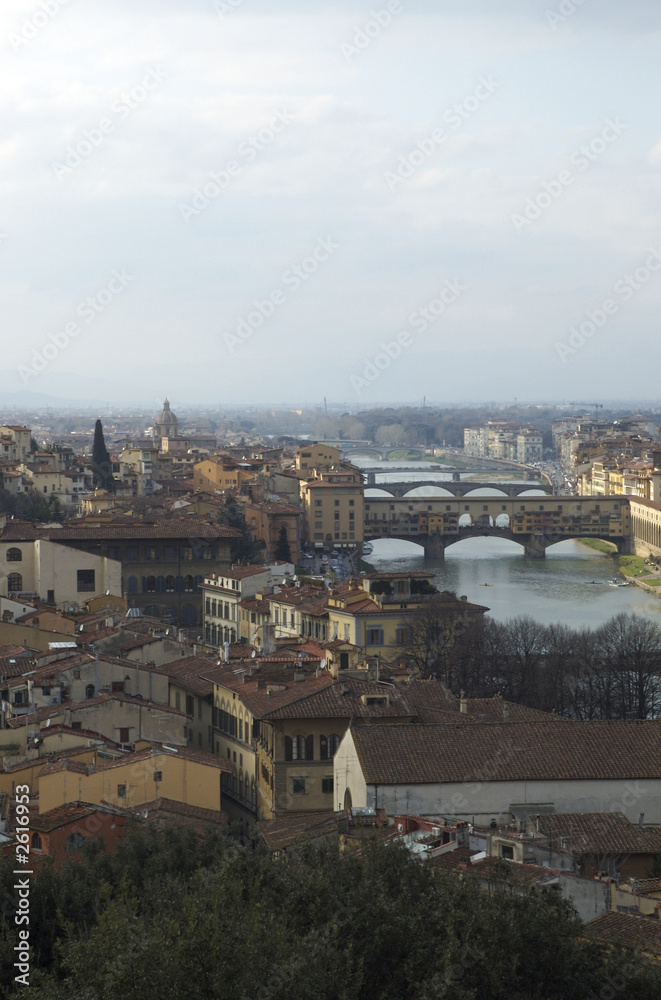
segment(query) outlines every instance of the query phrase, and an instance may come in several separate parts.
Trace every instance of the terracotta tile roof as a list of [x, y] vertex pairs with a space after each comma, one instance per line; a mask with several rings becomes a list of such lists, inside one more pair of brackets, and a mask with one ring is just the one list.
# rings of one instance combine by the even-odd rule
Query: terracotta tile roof
[[88, 764], [65, 757], [60, 757], [59, 759], [48, 763], [39, 771], [39, 777], [62, 771], [70, 771], [82, 774], [88, 774]]
[[[554, 716], [549, 713], [512, 702], [507, 701], [498, 695], [492, 698], [474, 699], [476, 698], [467, 699], [468, 718], [491, 722], [520, 721], [547, 721]], [[558, 721], [570, 721], [563, 717], [557, 716]]]
[[[344, 607], [338, 607], [334, 605], [328, 606], [334, 611], [352, 615], [371, 614], [384, 614], [388, 612], [369, 597], [366, 599], [349, 604]], [[397, 612], [401, 617], [401, 608]]]
[[92, 804], [74, 803], [68, 803], [56, 807], [43, 813], [31, 817], [30, 824], [30, 830], [34, 832], [47, 833], [66, 825], [79, 821], [98, 811], [98, 807]]
[[587, 923], [584, 928], [587, 935], [593, 939], [622, 947], [633, 947], [645, 952], [657, 955], [661, 953], [661, 920], [649, 917], [620, 912], [610, 911]]
[[[6, 764], [4, 768], [4, 772], [13, 772], [32, 767], [41, 763], [45, 764], [54, 762], [50, 757], [44, 756], [23, 760], [15, 764]], [[57, 759], [73, 757], [90, 752], [88, 746], [82, 747], [81, 746], [57, 751]], [[51, 733], [54, 728], [49, 728], [47, 732]]]
[[235, 689], [241, 700], [255, 718], [265, 718], [280, 708], [291, 703], [297, 702], [327, 687], [332, 680], [329, 674], [325, 674], [319, 677], [312, 675], [301, 681], [294, 681], [290, 678], [271, 678], [269, 683], [276, 686], [285, 685], [285, 689], [278, 691], [272, 689], [270, 694], [268, 687], [259, 687], [256, 680], [243, 684], [239, 684]]
[[426, 709], [433, 709], [458, 713], [459, 707], [459, 701], [443, 683], [431, 678], [427, 680], [413, 680], [404, 685], [407, 701], [419, 712]]
[[468, 726], [456, 724], [357, 726], [351, 731], [363, 772], [368, 782], [381, 784], [516, 780], [634, 780], [638, 778], [661, 778], [661, 720], [570, 722], [551, 719], [543, 722], [478, 723]]
[[654, 894], [661, 893], [661, 877], [656, 878], [640, 879], [632, 880], [633, 884], [633, 888], [636, 893], [645, 894]]
[[[505, 882], [509, 885], [524, 887], [540, 886], [549, 883], [555, 882], [560, 875], [576, 878], [582, 878], [581, 876], [566, 870], [549, 868], [532, 864], [509, 862], [506, 878], [502, 877], [503, 867], [503, 858], [489, 856], [479, 861], [470, 863], [470, 871], [476, 873], [480, 878]], [[586, 882], [592, 882], [592, 879], [585, 879]]]
[[183, 539], [198, 538], [205, 539], [230, 538], [239, 537], [240, 532], [236, 529], [220, 525], [212, 525], [204, 521], [175, 519], [158, 523], [146, 524], [142, 522], [90, 526], [65, 524], [57, 528], [44, 527], [27, 522], [9, 521], [0, 534], [0, 541], [31, 541], [42, 537], [56, 542], [102, 540], [163, 539]]
[[133, 810], [142, 813], [146, 811], [148, 815], [144, 818], [148, 821], [166, 817], [170, 815], [179, 819], [191, 819], [215, 825], [226, 825], [228, 821], [227, 812], [192, 805], [168, 798], [160, 797], [150, 802], [140, 805], [139, 810]]
[[435, 870], [451, 872], [450, 871], [464, 870], [470, 866], [471, 858], [480, 852], [460, 847], [454, 851], [450, 851], [444, 854], [432, 856], [428, 859], [428, 863], [432, 865]]
[[242, 599], [240, 602], [241, 607], [251, 611], [255, 611], [264, 614], [270, 615], [270, 608], [271, 608], [269, 600], [265, 599], [258, 599], [254, 597]]
[[200, 655], [192, 655], [168, 662], [158, 667], [158, 672], [166, 675], [173, 681], [177, 682], [184, 688], [201, 697], [207, 697], [213, 695], [213, 683], [201, 676], [211, 668], [216, 661]]
[[[311, 691], [309, 695], [301, 690], [299, 698], [293, 698], [276, 707], [266, 710], [264, 717], [271, 719], [303, 719], [322, 718], [326, 719], [377, 718], [411, 718], [414, 713], [400, 692], [382, 684], [350, 678], [335, 681], [330, 675], [326, 674], [327, 683], [320, 689]], [[362, 697], [371, 695], [377, 697], [388, 697], [387, 704], [365, 704]], [[307, 682], [292, 685], [293, 689], [307, 687]], [[274, 693], [272, 701], [278, 696]]]
[[279, 819], [258, 822], [257, 826], [265, 841], [268, 848], [272, 851], [285, 850], [290, 846], [320, 837], [336, 836], [338, 832], [338, 818], [334, 812], [322, 812], [290, 815]]
[[609, 854], [661, 853], [661, 826], [640, 827], [630, 822], [622, 813], [616, 812], [600, 813], [559, 814], [555, 813], [544, 814], [532, 819], [540, 834], [549, 839], [553, 846], [564, 846], [573, 853], [602, 855]]

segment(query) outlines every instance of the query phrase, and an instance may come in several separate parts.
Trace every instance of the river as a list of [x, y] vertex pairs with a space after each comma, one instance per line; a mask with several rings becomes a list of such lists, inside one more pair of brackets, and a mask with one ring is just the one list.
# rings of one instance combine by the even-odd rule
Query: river
[[[548, 549], [544, 560], [526, 559], [522, 547], [509, 540], [490, 537], [467, 538], [449, 547], [444, 561], [424, 559], [421, 547], [410, 542], [388, 539], [375, 540], [368, 565], [379, 570], [422, 570], [434, 573], [435, 585], [442, 590], [451, 590], [489, 608], [492, 617], [501, 621], [519, 615], [528, 615], [545, 624], [561, 622], [575, 628], [583, 626], [597, 627], [619, 612], [635, 612], [661, 624], [661, 600], [634, 586], [614, 588], [608, 584], [615, 571], [612, 560], [574, 541], [561, 542]], [[361, 469], [384, 473], [376, 478], [382, 483], [405, 479], [433, 479], [442, 473], [423, 470], [418, 474], [388, 472], [388, 465], [398, 464], [356, 460]], [[504, 473], [500, 476], [488, 475], [493, 483], [509, 481]]]

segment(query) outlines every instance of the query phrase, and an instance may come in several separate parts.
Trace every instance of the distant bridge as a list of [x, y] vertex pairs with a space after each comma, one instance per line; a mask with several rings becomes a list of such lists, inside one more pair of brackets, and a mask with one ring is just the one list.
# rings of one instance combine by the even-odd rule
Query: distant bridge
[[373, 482], [368, 474], [368, 480], [364, 488], [384, 490], [393, 497], [400, 498], [404, 497], [412, 491], [420, 487], [436, 487], [447, 491], [449, 495], [457, 497], [465, 496], [476, 490], [489, 489], [498, 490], [502, 496], [515, 497], [532, 489], [543, 491], [549, 495], [553, 489], [547, 484], [541, 484], [537, 481], [514, 483], [497, 483], [468, 481], [442, 480], [387, 482]]
[[[342, 447], [343, 442], [339, 442], [342, 453], [342, 458], [349, 460], [356, 457], [368, 456], [383, 461], [387, 460], [392, 455], [399, 455], [400, 458], [403, 450], [406, 458], [410, 458], [417, 457], [421, 459], [431, 454], [429, 450], [423, 447], [396, 446], [380, 447], [372, 445], [368, 447]], [[344, 446], [348, 443], [344, 441]]]
[[403, 497], [366, 497], [364, 508], [364, 539], [396, 538], [422, 544], [427, 558], [442, 559], [446, 548], [466, 538], [493, 536], [508, 539], [522, 545], [527, 556], [543, 558], [548, 547], [561, 541], [586, 537], [593, 537], [613, 542], [621, 553], [634, 551], [628, 497], [574, 497], [548, 495], [531, 497]]

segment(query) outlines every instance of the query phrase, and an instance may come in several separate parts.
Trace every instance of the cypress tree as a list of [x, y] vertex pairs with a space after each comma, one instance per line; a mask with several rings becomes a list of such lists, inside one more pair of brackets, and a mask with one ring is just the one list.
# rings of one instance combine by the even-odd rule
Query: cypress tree
[[105, 442], [101, 420], [97, 419], [94, 432], [92, 463], [93, 481], [95, 488], [99, 488], [111, 493], [115, 494], [115, 485], [112, 472], [112, 465], [108, 451]]

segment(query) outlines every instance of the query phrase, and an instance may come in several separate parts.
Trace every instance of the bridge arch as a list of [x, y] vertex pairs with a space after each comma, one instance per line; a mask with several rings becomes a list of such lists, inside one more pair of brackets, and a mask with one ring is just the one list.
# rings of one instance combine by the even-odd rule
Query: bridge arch
[[393, 494], [384, 489], [372, 487], [364, 490], [364, 495], [365, 499], [380, 497], [387, 497], [394, 498]]
[[495, 487], [480, 487], [464, 493], [464, 498], [469, 498], [473, 497], [477, 498], [482, 497], [508, 497], [508, 495], [505, 491]]
[[403, 495], [402, 499], [410, 497], [450, 497], [455, 498], [455, 494], [446, 488], [439, 486], [433, 486], [425, 485], [423, 486], [415, 487]]

